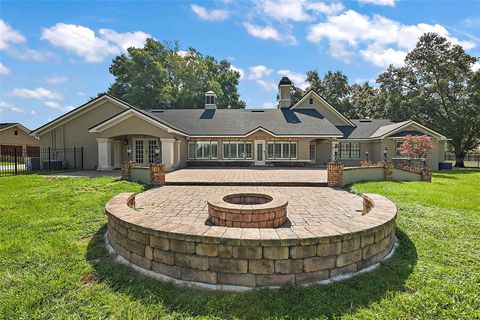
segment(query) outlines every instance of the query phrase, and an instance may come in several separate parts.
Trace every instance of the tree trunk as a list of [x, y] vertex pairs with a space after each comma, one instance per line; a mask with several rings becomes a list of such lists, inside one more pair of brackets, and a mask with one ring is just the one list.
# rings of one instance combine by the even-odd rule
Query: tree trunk
[[455, 167], [459, 167], [463, 168], [465, 167], [464, 162], [465, 154], [461, 148], [456, 146], [454, 147], [455, 151], [455, 156], [456, 160], [455, 163]]

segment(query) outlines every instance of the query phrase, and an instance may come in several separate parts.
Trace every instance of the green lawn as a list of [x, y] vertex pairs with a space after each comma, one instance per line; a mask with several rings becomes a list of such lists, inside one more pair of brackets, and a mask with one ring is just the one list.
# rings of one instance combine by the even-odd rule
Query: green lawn
[[286, 287], [276, 291], [262, 290], [245, 293], [232, 293], [188, 290], [162, 284], [140, 276], [126, 267], [114, 263], [107, 257], [102, 242], [106, 219], [103, 210], [104, 202], [120, 191], [142, 191], [144, 186], [108, 178], [93, 179], [81, 178], [44, 178], [36, 175], [0, 178], [0, 318], [10, 319], [119, 318], [141, 319], [160, 318], [239, 318], [243, 319], [266, 318], [353, 318], [398, 319], [402, 318], [431, 319], [463, 318], [471, 319], [480, 317], [480, 171], [463, 170], [452, 173], [435, 173], [432, 184], [417, 182], [402, 183], [388, 182], [363, 183], [351, 186], [354, 192], [372, 192], [386, 195], [398, 205], [399, 209], [397, 236], [401, 243], [394, 256], [375, 271], [334, 284], [313, 286], [308, 288]]

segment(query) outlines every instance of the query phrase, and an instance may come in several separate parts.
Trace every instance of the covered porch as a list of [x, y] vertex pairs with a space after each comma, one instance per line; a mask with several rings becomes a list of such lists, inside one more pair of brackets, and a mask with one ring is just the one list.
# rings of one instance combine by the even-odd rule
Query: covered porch
[[98, 150], [98, 163], [97, 170], [102, 171], [108, 171], [120, 168], [123, 161], [132, 161], [145, 166], [158, 162], [164, 164], [167, 171], [171, 171], [183, 166], [181, 154], [182, 143], [181, 139], [157, 137], [149, 135], [125, 135], [108, 138], [97, 138]]

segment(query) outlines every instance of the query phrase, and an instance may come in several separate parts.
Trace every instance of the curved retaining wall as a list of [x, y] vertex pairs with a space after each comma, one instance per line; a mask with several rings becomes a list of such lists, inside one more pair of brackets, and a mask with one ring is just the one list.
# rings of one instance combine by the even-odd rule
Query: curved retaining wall
[[274, 229], [249, 229], [206, 226], [196, 227], [188, 224], [182, 225], [163, 222], [160, 218], [155, 220], [134, 210], [135, 195], [130, 193], [122, 193], [111, 199], [106, 206], [106, 213], [108, 217], [108, 241], [116, 253], [135, 265], [160, 275], [162, 280], [208, 288], [225, 289], [264, 287], [277, 287], [287, 283], [303, 285], [317, 282], [360, 271], [379, 262], [392, 250], [394, 243], [396, 208], [391, 201], [378, 195], [364, 195], [364, 215], [352, 219], [352, 223], [341, 228], [335, 225], [323, 226], [297, 226]]

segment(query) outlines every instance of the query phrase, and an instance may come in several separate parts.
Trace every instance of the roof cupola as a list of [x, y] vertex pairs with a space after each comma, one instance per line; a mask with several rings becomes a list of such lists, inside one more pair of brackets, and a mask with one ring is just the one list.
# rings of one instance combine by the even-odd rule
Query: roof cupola
[[289, 108], [291, 105], [291, 93], [292, 83], [288, 77], [283, 77], [280, 81], [278, 86], [279, 88], [279, 95], [278, 108]]
[[205, 93], [205, 109], [217, 109], [216, 103], [217, 95], [211, 90]]

